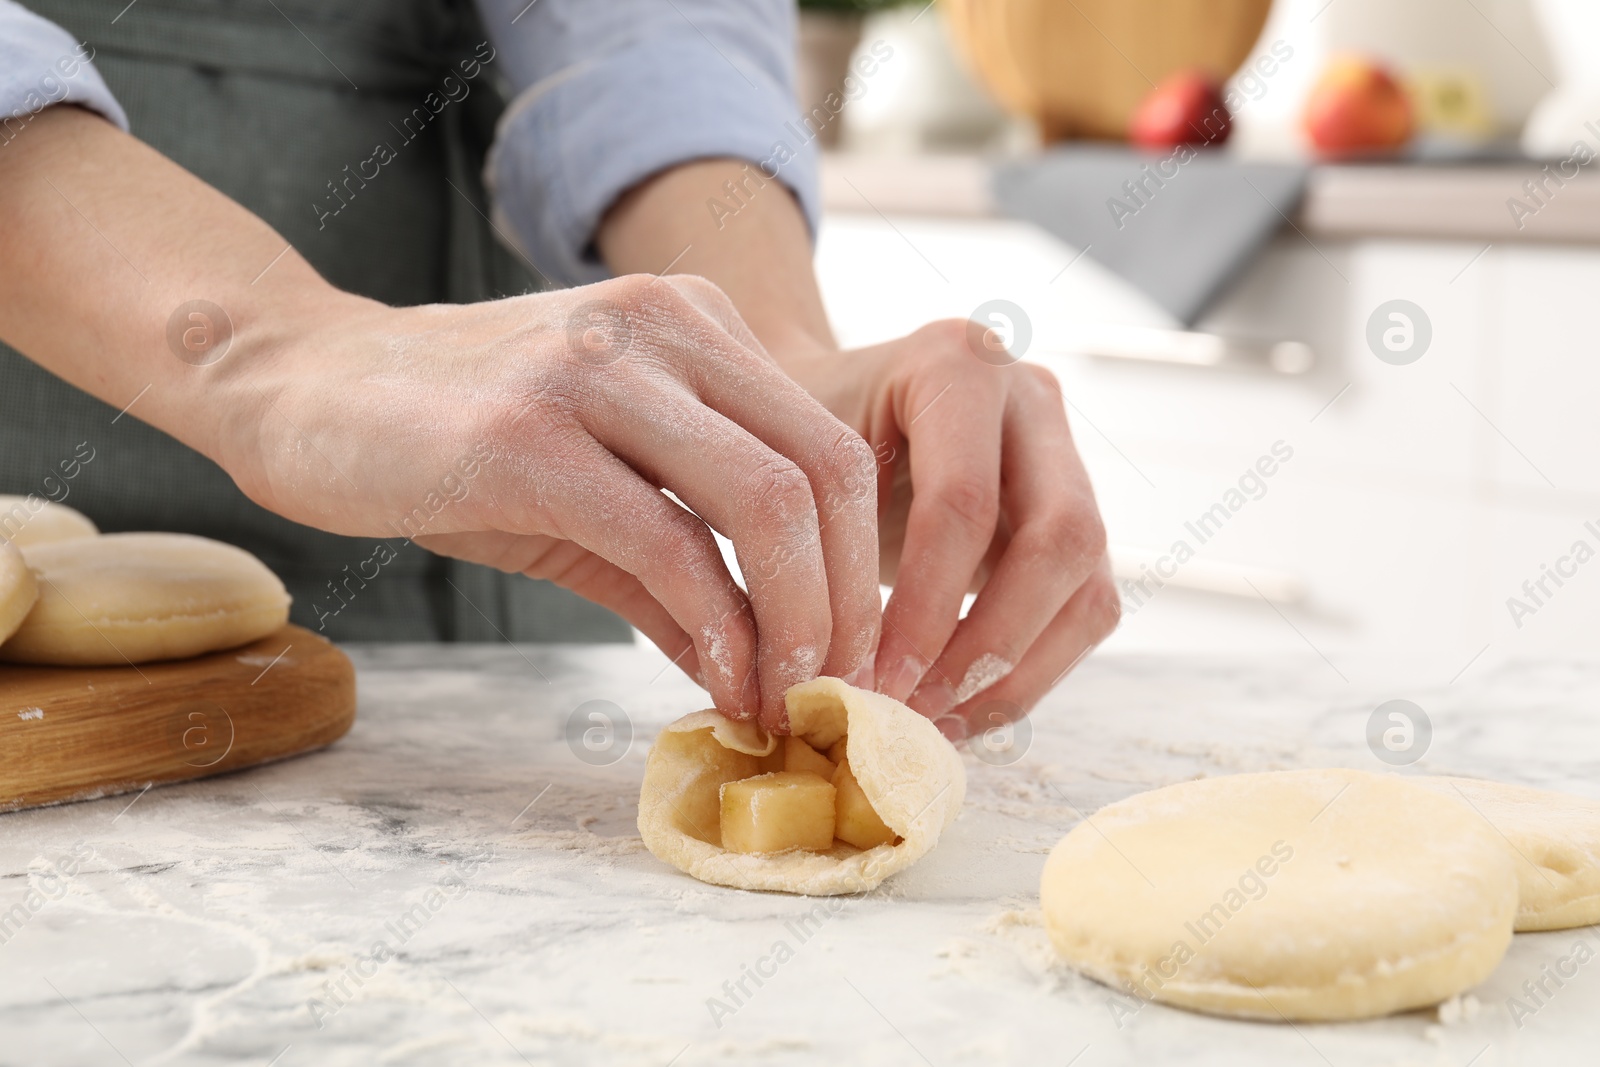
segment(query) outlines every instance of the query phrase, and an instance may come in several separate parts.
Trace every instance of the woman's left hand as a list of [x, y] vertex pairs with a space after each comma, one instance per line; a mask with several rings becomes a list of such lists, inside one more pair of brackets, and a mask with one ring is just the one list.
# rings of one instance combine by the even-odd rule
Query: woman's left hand
[[[875, 663], [877, 689], [935, 720], [945, 734], [957, 740], [1021, 717], [1117, 625], [1121, 604], [1110, 573], [1105, 534], [1090, 484], [1069, 430], [1060, 386], [1048, 369], [1010, 360], [981, 326], [947, 319], [891, 342], [850, 352], [780, 353], [784, 368], [872, 446], [880, 461], [878, 484], [882, 581], [892, 586]], [[978, 593], [965, 619], [959, 613], [967, 592]]]

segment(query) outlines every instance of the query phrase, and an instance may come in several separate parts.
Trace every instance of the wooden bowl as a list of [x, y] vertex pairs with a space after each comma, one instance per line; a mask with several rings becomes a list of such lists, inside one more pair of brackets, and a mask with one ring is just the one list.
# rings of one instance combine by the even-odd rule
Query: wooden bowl
[[1007, 109], [1035, 119], [1046, 142], [1074, 138], [1123, 139], [1134, 108], [1155, 83], [1175, 70], [1197, 66], [1223, 81], [1249, 56], [1268, 15], [1272, 0], [940, 0], [954, 42], [984, 84]]

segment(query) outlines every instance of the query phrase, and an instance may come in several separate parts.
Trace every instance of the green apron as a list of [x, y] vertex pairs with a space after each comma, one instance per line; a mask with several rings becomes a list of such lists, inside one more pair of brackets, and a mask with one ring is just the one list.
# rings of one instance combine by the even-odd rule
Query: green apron
[[[273, 225], [332, 285], [395, 305], [489, 300], [534, 289], [531, 273], [493, 238], [480, 172], [504, 99], [488, 39], [469, 0], [136, 0], [26, 0], [30, 7], [94, 48], [95, 64], [129, 116], [132, 133]], [[338, 640], [628, 641], [632, 632], [621, 619], [551, 584], [435, 556], [404, 541], [334, 536], [283, 519], [250, 502], [215, 464], [165, 434], [70, 386], [0, 343], [0, 493], [37, 494], [80, 508], [106, 530], [176, 530], [227, 541], [253, 552], [277, 572], [294, 596], [293, 620]], [[372, 179], [374, 148], [382, 142], [393, 153]]]

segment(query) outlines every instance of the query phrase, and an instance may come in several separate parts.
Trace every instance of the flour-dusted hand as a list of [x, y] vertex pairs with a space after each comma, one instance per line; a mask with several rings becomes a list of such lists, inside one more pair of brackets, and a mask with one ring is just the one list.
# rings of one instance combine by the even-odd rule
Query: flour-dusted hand
[[[931, 324], [910, 336], [859, 351], [786, 361], [789, 370], [891, 462], [880, 465], [883, 581], [893, 585], [876, 660], [877, 688], [937, 721], [946, 734], [959, 739], [1022, 715], [1115, 626], [1121, 609], [1110, 571], [1105, 536], [1091, 486], [1071, 437], [1059, 383], [1041, 366], [979, 357], [986, 350], [972, 323], [952, 320]], [[970, 590], [978, 594], [968, 616], [960, 618], [961, 601]]]
[[[806, 225], [792, 198], [768, 189], [740, 207], [737, 225], [709, 221], [699, 206], [748, 180], [738, 163], [714, 160], [678, 168], [623, 199], [597, 238], [610, 263], [636, 270], [667, 260], [719, 282], [782, 368], [868, 441], [878, 462], [882, 579], [893, 586], [873, 667], [851, 681], [907, 702], [956, 738], [1018, 718], [1115, 626], [1120, 607], [1106, 558], [1104, 533], [1089, 482], [1072, 440], [1058, 383], [1043, 367], [1018, 362], [976, 324], [958, 320], [934, 323], [901, 340], [841, 353], [828, 324], [806, 251]], [[979, 593], [969, 616], [960, 618], [963, 596]]]
[[[774, 366], [719, 289], [699, 278], [628, 276], [589, 287], [478, 304], [393, 308], [332, 288], [264, 222], [115, 127], [75, 107], [47, 108], [0, 159], [0, 337], [61, 377], [169, 433], [219, 463], [253, 499], [288, 518], [339, 534], [414, 538], [431, 549], [557, 582], [624, 615], [709, 688], [718, 709], [783, 729], [783, 694], [791, 684], [855, 670], [876, 645], [878, 621], [873, 457], [862, 439]], [[733, 539], [747, 580], [748, 598], [724, 565], [707, 524]]]
[[[404, 533], [434, 551], [558, 583], [628, 618], [710, 690], [719, 709], [780, 727], [785, 689], [819, 675], [853, 673], [870, 653], [876, 638], [875, 467], [868, 445], [771, 363], [717, 287], [696, 277], [640, 275], [576, 289], [475, 305], [349, 309], [249, 373], [261, 401], [225, 449], [226, 465], [249, 496], [276, 512], [320, 528], [350, 534]], [[460, 457], [490, 454], [460, 498], [416, 530], [403, 524]], [[733, 540], [749, 592], [747, 598], [726, 569], [710, 528]]]

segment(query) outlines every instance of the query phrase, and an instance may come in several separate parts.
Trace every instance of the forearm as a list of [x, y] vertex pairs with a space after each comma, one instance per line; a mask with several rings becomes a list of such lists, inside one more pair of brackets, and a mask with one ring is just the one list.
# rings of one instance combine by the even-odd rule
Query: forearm
[[[26, 132], [0, 152], [0, 336], [38, 364], [119, 409], [137, 400], [133, 413], [222, 463], [223, 431], [263, 402], [248, 371], [292, 336], [304, 334], [316, 317], [360, 301], [331, 287], [265, 223], [180, 167], [98, 117], [73, 106], [49, 107]], [[224, 359], [209, 363], [216, 350], [182, 348], [184, 330], [232, 329]], [[206, 300], [224, 310], [228, 324], [187, 319], [178, 309], [193, 300]], [[168, 341], [175, 315], [179, 349]]]
[[601, 255], [614, 273], [686, 273], [704, 276], [725, 291], [759, 340], [780, 363], [787, 363], [792, 354], [835, 347], [813, 271], [811, 244], [804, 216], [790, 191], [781, 181], [766, 178], [755, 165], [735, 160], [709, 160], [689, 163], [658, 174], [626, 194], [605, 216], [596, 238]]

